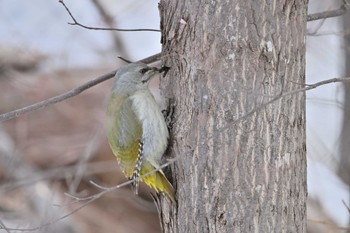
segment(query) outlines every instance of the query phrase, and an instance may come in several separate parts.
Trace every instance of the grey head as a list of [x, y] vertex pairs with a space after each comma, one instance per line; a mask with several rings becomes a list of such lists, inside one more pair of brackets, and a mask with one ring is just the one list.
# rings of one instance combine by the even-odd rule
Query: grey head
[[148, 88], [148, 84], [151, 78], [158, 72], [157, 68], [150, 67], [143, 63], [131, 63], [119, 68], [116, 74], [113, 82], [112, 91], [118, 92], [119, 94], [123, 94], [130, 95], [140, 90], [146, 89]]

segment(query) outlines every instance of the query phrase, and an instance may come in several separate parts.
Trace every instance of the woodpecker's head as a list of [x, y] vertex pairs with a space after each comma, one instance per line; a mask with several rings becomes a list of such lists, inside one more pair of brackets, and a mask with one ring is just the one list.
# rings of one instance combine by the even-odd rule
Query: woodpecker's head
[[143, 63], [131, 63], [118, 69], [116, 73], [115, 78], [113, 82], [112, 90], [118, 92], [130, 95], [137, 91], [141, 90], [146, 89], [150, 80], [155, 74], [159, 72], [159, 69], [154, 67], [150, 67]]

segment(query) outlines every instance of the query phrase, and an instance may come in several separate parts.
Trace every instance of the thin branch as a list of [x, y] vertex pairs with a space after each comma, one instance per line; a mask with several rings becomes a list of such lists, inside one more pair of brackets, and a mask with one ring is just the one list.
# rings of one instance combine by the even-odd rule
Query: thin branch
[[[36, 176], [32, 178], [32, 174], [28, 174], [25, 179], [22, 179], [18, 181], [14, 181], [9, 183], [2, 184], [0, 188], [0, 192], [3, 193], [9, 192], [24, 186], [32, 185], [38, 182], [46, 180], [53, 180], [64, 179], [68, 175], [73, 176], [75, 172], [78, 168], [78, 165], [73, 165], [62, 167], [52, 168], [49, 170], [41, 172]], [[115, 171], [115, 166], [107, 161], [99, 162], [89, 162], [86, 169], [85, 174], [86, 175], [96, 174], [109, 171]], [[34, 172], [38, 173], [37, 171]]]
[[127, 63], [133, 63], [131, 61], [124, 58], [120, 56], [117, 57], [117, 58]]
[[[12, 119], [20, 116], [24, 114], [36, 111], [47, 107], [53, 104], [55, 104], [67, 99], [73, 97], [90, 88], [96, 85], [113, 77], [114, 77], [115, 74], [117, 70], [108, 73], [101, 76], [82, 85], [67, 92], [62, 94], [42, 101], [22, 108], [9, 112], [0, 115], [0, 122]], [[139, 61], [147, 64], [151, 63], [159, 59], [160, 57], [160, 53], [159, 53], [157, 54], [156, 54], [146, 58]]]
[[10, 231], [2, 221], [0, 219], [0, 229], [4, 229], [7, 233], [10, 233]]
[[333, 227], [339, 230], [345, 230], [345, 231], [350, 229], [350, 227], [348, 226], [342, 227], [338, 226], [333, 223], [327, 221], [321, 220], [308, 219], [307, 221], [319, 224], [321, 224]]
[[59, 0], [59, 4], [60, 2], [64, 7], [70, 16], [73, 21], [73, 23], [67, 23], [71, 25], [76, 25], [82, 27], [86, 29], [95, 30], [102, 30], [113, 31], [130, 32], [160, 32], [160, 30], [156, 29], [124, 29], [110, 28], [92, 27], [84, 25], [78, 22], [73, 15], [69, 9], [66, 5], [63, 0]]
[[90, 183], [96, 187], [102, 190], [105, 190], [109, 188], [107, 187], [105, 187], [99, 184], [92, 180], [90, 180], [89, 183]]
[[327, 11], [319, 13], [315, 13], [315, 14], [308, 15], [307, 20], [308, 22], [318, 20], [323, 19], [340, 16], [346, 13], [350, 8], [350, 1], [348, 0], [344, 0], [343, 3], [343, 4], [339, 9], [335, 10]]
[[[80, 210], [91, 203], [97, 199], [96, 197], [96, 199], [92, 199], [83, 204], [75, 209], [64, 215], [58, 218], [41, 225], [37, 227], [29, 228], [5, 228], [9, 231], [19, 231], [23, 232], [36, 231], [54, 224], [72, 215]], [[6, 229], [1, 225], [0, 225], [0, 229]]]
[[[91, 184], [98, 188], [102, 190], [101, 192], [90, 196], [84, 197], [78, 197], [71, 194], [66, 193], [66, 195], [73, 198], [77, 200], [83, 201], [92, 199], [96, 199], [107, 193], [126, 186], [131, 184], [137, 180], [135, 179], [131, 179], [121, 184], [111, 187], [105, 187], [98, 184], [93, 181], [90, 181]], [[157, 168], [137, 178], [140, 179], [144, 178], [170, 165], [179, 159], [180, 158], [172, 158], [174, 159], [169, 159], [167, 163], [165, 163]]]
[[[115, 20], [108, 12], [105, 8], [106, 8], [104, 4], [101, 3], [101, 0], [91, 0], [91, 1], [94, 5], [102, 18], [106, 25], [111, 28], [119, 24], [115, 24]], [[111, 31], [110, 33], [113, 39], [114, 46], [117, 51], [124, 56], [127, 56], [128, 52], [126, 49], [126, 47], [124, 41], [121, 37], [121, 34], [114, 31]]]
[[[109, 188], [103, 187], [99, 185], [96, 187], [100, 187], [104, 190], [94, 195], [86, 197], [77, 197], [73, 195], [66, 193], [65, 194], [65, 195], [74, 199], [77, 201], [88, 201], [83, 204], [75, 209], [64, 215], [58, 218], [44, 224], [40, 226], [32, 228], [5, 228], [5, 227], [0, 221], [0, 229], [5, 229], [8, 231], [12, 230], [21, 231], [36, 231], [49, 226], [72, 215], [89, 204], [101, 197], [105, 194], [112, 191], [130, 184], [136, 180], [130, 180], [128, 181], [123, 183], [119, 185]], [[153, 170], [139, 177], [139, 179], [143, 178], [164, 168], [170, 165], [175, 162], [179, 158], [173, 158], [175, 159], [170, 159], [168, 162]], [[90, 182], [94, 185], [96, 183]]]
[[313, 30], [313, 32], [308, 32], [310, 30], [307, 30], [307, 36], [308, 35], [314, 35], [318, 33], [319, 29], [323, 26], [326, 21], [326, 18], [322, 18], [324, 19], [321, 19]]
[[313, 34], [311, 34], [307, 33], [307, 36], [319, 37], [324, 36], [345, 36], [350, 35], [350, 30], [343, 30], [341, 31], [325, 31], [318, 33], [317, 32]]
[[[284, 93], [282, 92], [274, 97], [270, 100], [265, 103], [264, 103], [259, 106], [255, 107], [250, 111], [242, 116], [233, 121], [231, 124], [235, 124], [257, 112], [276, 101], [282, 98], [302, 92], [305, 92], [309, 90], [317, 88], [317, 87], [332, 83], [345, 82], [350, 81], [350, 77], [345, 77], [347, 78], [336, 78], [325, 80], [312, 84], [308, 84], [306, 87], [290, 91], [291, 92], [286, 92]], [[218, 133], [225, 131], [227, 128], [227, 124], [223, 127], [218, 129]]]
[[72, 192], [76, 192], [80, 183], [84, 176], [86, 171], [89, 164], [89, 162], [94, 153], [97, 149], [100, 143], [100, 139], [103, 133], [101, 132], [103, 131], [100, 127], [93, 136], [91, 140], [88, 141], [83, 154], [81, 155], [79, 160], [77, 164], [77, 169], [75, 170], [75, 174], [73, 175], [73, 179], [70, 183], [68, 189]]
[[[73, 21], [73, 23], [68, 23], [68, 24], [82, 27], [86, 29], [95, 30], [104, 30], [113, 31], [132, 32], [160, 32], [160, 30], [156, 29], [125, 29], [111, 28], [93, 27], [84, 25], [78, 22], [64, 2], [64, 0], [59, 0], [59, 3], [61, 3], [70, 16]], [[349, 8], [350, 10], [350, 1], [348, 0], [344, 0], [344, 3], [339, 9], [335, 10], [327, 11], [319, 13], [308, 15], [307, 20], [308, 22], [323, 19], [340, 16], [346, 13]]]
[[306, 87], [298, 89], [288, 92], [285, 93], [280, 96], [280, 98], [281, 98], [295, 94], [301, 92], [306, 92], [306, 91], [314, 89], [320, 86], [326, 85], [326, 84], [342, 82], [346, 82], [350, 81], [350, 77], [346, 77], [344, 78], [334, 78], [326, 80], [321, 81], [313, 84], [308, 84]]
[[348, 205], [346, 204], [344, 200], [342, 200], [343, 205], [345, 206], [349, 213], [350, 213], [350, 209]]

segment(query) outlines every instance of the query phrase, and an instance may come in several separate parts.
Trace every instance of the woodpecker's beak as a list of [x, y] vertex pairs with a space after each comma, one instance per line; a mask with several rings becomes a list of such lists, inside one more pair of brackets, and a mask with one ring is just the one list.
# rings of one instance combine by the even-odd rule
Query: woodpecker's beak
[[149, 67], [142, 69], [146, 72], [142, 73], [147, 75], [143, 75], [142, 78], [142, 83], [147, 83], [154, 75], [155, 74], [160, 71], [159, 70], [159, 69], [155, 67]]
[[156, 67], [150, 67], [150, 71], [151, 70], [154, 72], [159, 72], [159, 69]]

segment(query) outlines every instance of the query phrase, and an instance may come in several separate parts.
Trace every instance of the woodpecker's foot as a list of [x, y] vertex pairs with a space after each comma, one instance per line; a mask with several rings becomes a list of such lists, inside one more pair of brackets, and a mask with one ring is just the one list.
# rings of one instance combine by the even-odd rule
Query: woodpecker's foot
[[173, 125], [172, 123], [174, 111], [175, 109], [175, 102], [171, 99], [169, 99], [168, 102], [167, 109], [162, 110], [162, 113], [164, 117], [166, 124], [169, 130], [171, 130]]
[[162, 66], [159, 70], [160, 73], [163, 73], [163, 76], [164, 78], [170, 69], [170, 67], [164, 66]]

